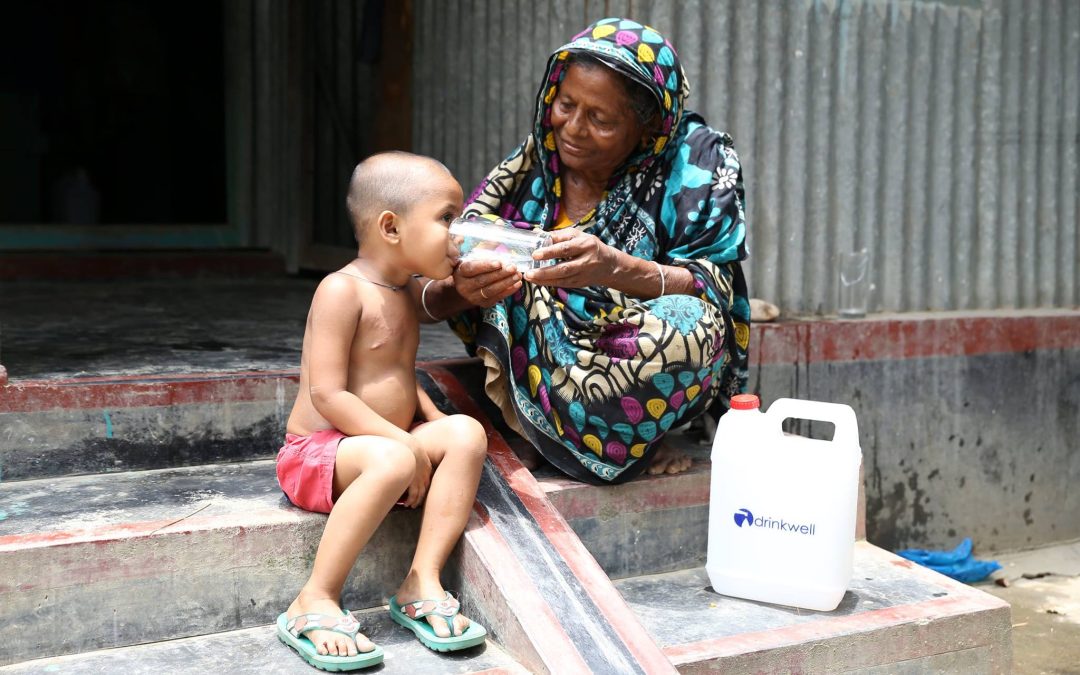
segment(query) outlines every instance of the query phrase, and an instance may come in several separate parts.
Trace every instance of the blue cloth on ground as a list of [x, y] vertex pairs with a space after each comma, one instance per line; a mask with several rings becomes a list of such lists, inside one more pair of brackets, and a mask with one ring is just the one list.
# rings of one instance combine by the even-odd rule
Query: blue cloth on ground
[[976, 560], [972, 555], [972, 542], [970, 538], [965, 538], [958, 547], [951, 551], [933, 551], [922, 549], [909, 549], [897, 551], [897, 555], [962, 582], [969, 583], [980, 581], [997, 569], [1001, 569], [1001, 565], [995, 561]]

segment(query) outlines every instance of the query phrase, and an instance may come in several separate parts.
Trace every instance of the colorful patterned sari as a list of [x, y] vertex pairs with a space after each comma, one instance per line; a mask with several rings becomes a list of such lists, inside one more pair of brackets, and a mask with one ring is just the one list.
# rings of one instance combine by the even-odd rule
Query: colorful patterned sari
[[561, 192], [559, 159], [551, 132], [550, 105], [566, 72], [565, 60], [571, 50], [586, 51], [655, 94], [662, 113], [661, 132], [653, 145], [630, 157], [612, 177], [605, 197], [590, 216], [572, 226], [599, 237], [605, 243], [643, 259], [687, 268], [695, 279], [696, 295], [668, 295], [644, 301], [604, 287], [569, 289], [536, 286], [527, 282], [519, 292], [489, 309], [467, 311], [450, 322], [471, 353], [481, 355], [487, 368], [486, 390], [512, 428], [530, 440], [547, 460], [571, 477], [592, 482], [622, 482], [642, 473], [664, 433], [712, 408], [715, 414], [726, 409], [729, 397], [746, 388], [750, 309], [740, 261], [746, 257], [743, 183], [739, 161], [730, 138], [706, 126], [700, 116], [683, 110], [689, 88], [673, 46], [651, 27], [613, 17], [595, 23], [553, 54], [537, 98], [534, 132], [481, 182], [469, 200], [466, 214], [495, 213], [507, 219], [550, 230], [558, 222]]

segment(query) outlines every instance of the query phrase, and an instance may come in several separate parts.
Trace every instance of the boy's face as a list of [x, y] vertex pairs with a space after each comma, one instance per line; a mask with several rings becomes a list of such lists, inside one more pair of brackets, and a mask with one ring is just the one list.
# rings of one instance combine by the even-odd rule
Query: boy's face
[[433, 279], [442, 279], [451, 275], [459, 254], [449, 238], [449, 225], [463, 210], [463, 192], [457, 181], [440, 167], [431, 167], [425, 174], [424, 182], [426, 194], [401, 217], [400, 234], [403, 254], [411, 273], [419, 273]]

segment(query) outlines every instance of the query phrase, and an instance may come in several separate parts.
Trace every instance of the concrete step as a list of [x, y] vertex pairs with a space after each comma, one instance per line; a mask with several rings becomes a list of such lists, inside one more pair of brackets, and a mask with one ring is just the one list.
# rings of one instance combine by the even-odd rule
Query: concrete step
[[140, 375], [11, 381], [0, 396], [0, 458], [5, 482], [70, 475], [193, 466], [208, 463], [273, 458], [282, 442], [282, 432], [296, 392], [298, 372], [290, 370], [255, 373], [201, 373], [185, 375]]
[[[293, 596], [308, 573], [324, 517], [290, 507], [276, 488], [272, 460], [243, 463], [7, 482], [0, 487], [0, 601], [11, 618], [0, 629], [0, 658], [5, 662], [191, 636], [198, 632], [231, 630], [270, 623]], [[481, 495], [458, 550], [444, 573], [443, 583], [462, 592], [464, 611], [488, 626], [497, 642], [513, 645], [512, 653], [532, 671], [558, 670], [558, 664], [574, 663], [591, 670], [614, 661], [626, 672], [667, 672], [671, 667], [631, 615], [606, 576], [544, 496], [543, 491], [492, 430], [492, 456], [481, 483]], [[393, 511], [357, 563], [342, 600], [354, 609], [381, 605], [404, 574], [418, 527], [418, 513]], [[424, 375], [437, 405], [484, 417], [455, 379], [452, 364], [439, 368], [440, 387]], [[453, 403], [443, 395], [440, 385], [456, 389]], [[58, 622], [72, 629], [56, 633]]]
[[1010, 671], [1012, 660], [1010, 607], [998, 598], [911, 563], [864, 541], [855, 546], [853, 583], [838, 608], [831, 612], [817, 612], [732, 598], [712, 592], [704, 567], [619, 580], [617, 587], [672, 663], [683, 673], [723, 672], [728, 673], [1002, 673]]
[[686, 440], [680, 446], [695, 460], [688, 472], [674, 476], [646, 476], [621, 486], [592, 486], [571, 481], [544, 470], [537, 477], [546, 494], [598, 562], [615, 581], [615, 587], [679, 672], [783, 673], [806, 672], [915, 673], [938, 672], [990, 673], [1007, 672], [1011, 665], [1011, 626], [1009, 606], [991, 595], [918, 566], [864, 541], [864, 501], [860, 494], [853, 581], [840, 606], [832, 612], [816, 612], [728, 597], [713, 593], [703, 567], [706, 555], [710, 466], [706, 448]]
[[[259, 675], [310, 675], [317, 672], [277, 639], [273, 625], [147, 644], [29, 661], [0, 668], [3, 674], [63, 673], [71, 675], [106, 673], [124, 673], [128, 675], [203, 675], [209, 673], [229, 673]], [[486, 673], [524, 674], [529, 672], [491, 640], [482, 646], [449, 654], [437, 654], [423, 647], [408, 631], [394, 623], [387, 614], [385, 606], [354, 613], [361, 624], [363, 632], [383, 649], [385, 654], [383, 665], [374, 671], [388, 675], [404, 675], [418, 672], [455, 674]]]
[[[488, 423], [490, 450], [472, 518], [443, 580], [462, 592], [466, 612], [488, 626], [494, 641], [530, 672], [701, 672], [715, 668], [767, 672], [807, 671], [908, 672], [956, 666], [990, 673], [1008, 668], [1008, 605], [861, 542], [855, 584], [839, 611], [825, 614], [801, 612], [718, 596], [706, 590], [699, 564], [704, 559], [708, 469], [703, 447], [686, 447], [699, 458], [689, 472], [676, 476], [644, 477], [624, 486], [595, 487], [572, 482], [545, 471], [529, 472], [515, 458], [502, 435]], [[289, 506], [276, 486], [272, 460], [160, 470], [32, 480], [0, 484], [0, 602], [6, 619], [0, 625], [0, 664], [263, 626], [273, 621], [307, 576], [324, 518]], [[380, 607], [405, 572], [419, 523], [416, 512], [394, 511], [356, 564], [344, 597], [345, 605], [359, 610]], [[436, 367], [424, 379], [438, 406], [486, 418], [448, 369]], [[841, 655], [823, 657], [819, 643]], [[169, 649], [167, 642], [147, 649]]]
[[[851, 322], [822, 317], [791, 318], [752, 326], [749, 388], [768, 405], [779, 396], [848, 403], [858, 412], [869, 487], [869, 537], [887, 548], [952, 547], [965, 535], [985, 550], [1014, 550], [1080, 538], [1080, 493], [1072, 487], [1080, 478], [1080, 465], [1074, 461], [1077, 411], [1074, 373], [1080, 369], [1080, 311], [1075, 308], [882, 314]], [[255, 454], [227, 446], [255, 438], [278, 421], [274, 387], [258, 397], [268, 405], [263, 414], [222, 394], [202, 398], [205, 407], [180, 414], [156, 410], [183, 400], [185, 389], [142, 380], [249, 373], [296, 372], [304, 322], [317, 278], [207, 279], [24, 281], [37, 275], [0, 253], [0, 276], [13, 269], [0, 294], [0, 363], [8, 369], [9, 384], [0, 389], [0, 464], [4, 481], [57, 474], [30, 473], [55, 466], [64, 473], [150, 468], [271, 456], [278, 440], [275, 431], [249, 443]], [[73, 401], [67, 392], [78, 379], [113, 379], [132, 377], [134, 390], [161, 392], [129, 403], [120, 384], [113, 395]], [[466, 351], [445, 324], [423, 326], [420, 360], [462, 357]], [[54, 429], [49, 416], [28, 417], [20, 423], [7, 415], [9, 402], [26, 399], [22, 387], [36, 387], [34, 407], [16, 413], [71, 409]], [[104, 267], [110, 274], [142, 263], [124, 253], [122, 265], [109, 258]], [[1033, 401], [1025, 415], [1001, 415], [1015, 401]], [[217, 443], [217, 457], [197, 457]], [[244, 268], [223, 255], [229, 271]], [[207, 417], [217, 405], [222, 418]], [[1031, 373], [1018, 382], [1012, 372]], [[174, 268], [183, 277], [187, 263]], [[287, 379], [284, 406], [291, 397]], [[64, 433], [75, 441], [61, 444]]]
[[[274, 457], [296, 392], [305, 319], [318, 279], [265, 277], [236, 279], [210, 276], [202, 278], [104, 280], [56, 281], [10, 281], [0, 296], [0, 336], [7, 383], [0, 377], [0, 469], [4, 481], [141, 469], [156, 469]], [[463, 344], [445, 324], [421, 326], [420, 361], [465, 357]], [[220, 255], [221, 268], [247, 269], [242, 261], [249, 256]], [[6, 267], [0, 254], [0, 278]], [[213, 262], [197, 255], [203, 265]]]
[[[301, 662], [287, 653], [271, 667], [262, 658], [273, 638], [268, 628], [229, 633], [237, 628], [266, 625], [287, 605], [306, 576], [323, 518], [288, 506], [274, 482], [272, 461], [7, 483], [0, 492], [0, 508], [10, 515], [0, 523], [0, 602], [9, 618], [0, 629], [0, 652], [8, 664], [52, 653], [92, 652], [100, 648], [169, 640], [150, 645], [21, 664], [13, 672], [52, 672], [54, 664], [67, 672], [118, 672], [113, 665], [146, 661], [157, 671], [178, 672], [202, 658], [220, 658], [221, 647], [237, 639], [254, 668], [292, 668]], [[688, 475], [645, 478], [618, 489], [580, 485], [542, 474], [536, 484], [594, 551], [595, 560], [615, 568], [621, 540], [638, 542], [621, 550], [633, 563], [623, 565], [615, 587], [670, 662], [684, 673], [720, 668], [727, 672], [925, 672], [929, 671], [1000, 672], [1009, 661], [1009, 609], [1002, 601], [923, 569], [863, 542], [857, 546], [855, 581], [839, 610], [829, 613], [805, 612], [712, 594], [702, 568], [678, 566], [705, 555], [694, 493], [707, 468], [699, 463]], [[540, 548], [540, 556], [523, 549], [553, 528], [551, 518], [538, 518], [535, 532], [523, 512], [509, 514], [499, 504], [489, 468], [480, 497], [511, 550], [525, 551], [511, 561], [475, 545], [485, 528], [470, 526], [463, 572], [452, 582], [472, 595], [485, 588], [479, 615], [495, 635], [505, 635], [516, 652], [523, 649], [513, 623], [525, 620], [514, 612], [538, 612], [522, 605], [525, 587], [476, 574], [476, 558], [489, 555], [489, 568], [506, 570], [518, 565], [533, 583], [552, 578], [550, 565], [566, 577], [551, 588], [539, 583], [545, 608], [571, 637], [580, 631], [554, 588], [577, 583], [596, 596], [597, 580], [588, 581], [590, 560], [563, 554], [561, 562], [542, 559], [560, 555], [560, 548]], [[358, 562], [345, 595], [346, 606], [373, 608], [376, 625], [384, 599], [403, 574], [418, 523], [415, 512], [393, 512]], [[168, 639], [219, 632], [197, 640]], [[80, 504], [78, 516], [71, 515], [69, 504]], [[679, 554], [664, 554], [664, 541]], [[676, 569], [647, 575], [630, 572]]]
[[[710, 447], [688, 433], [668, 433], [667, 442], [685, 452], [692, 460], [691, 468], [678, 475], [644, 476], [625, 484], [614, 486], [594, 486], [568, 479], [550, 468], [538, 469], [536, 475], [547, 496], [571, 526], [606, 573], [613, 579], [660, 573], [704, 566], [707, 546], [708, 514], [711, 473]], [[860, 483], [855, 539], [865, 539], [865, 493]]]
[[[138, 362], [125, 364], [118, 358], [116, 365], [126, 370], [113, 375], [12, 380], [0, 389], [0, 469], [4, 482], [69, 475], [153, 469], [273, 458], [281, 445], [286, 421], [296, 394], [300, 374], [295, 368], [284, 365], [299, 363], [299, 350], [256, 372], [241, 370], [201, 370], [180, 362], [138, 366]], [[425, 337], [428, 354], [435, 355], [451, 349], [448, 340], [458, 338], [438, 332]], [[442, 362], [467, 378], [474, 361]], [[221, 361], [221, 365], [244, 366], [243, 357], [233, 354], [233, 362]], [[424, 375], [422, 363], [418, 370], [434, 396], [441, 396]], [[247, 364], [254, 370], [261, 367], [257, 360]]]
[[[307, 575], [326, 517], [292, 507], [279, 490], [273, 460], [161, 470], [43, 479], [2, 484], [0, 494], [0, 602], [6, 618], [0, 625], [0, 659], [2, 663], [258, 626], [270, 623], [291, 602]], [[356, 564], [343, 596], [347, 607], [359, 609], [382, 605], [406, 573], [419, 525], [419, 514], [409, 510], [393, 510]]]
[[688, 472], [669, 476], [642, 476], [631, 482], [616, 486], [595, 486], [574, 481], [558, 474], [551, 467], [536, 471], [538, 481], [549, 498], [608, 576], [615, 579], [680, 570], [704, 565], [707, 539], [710, 466], [707, 450], [696, 444], [685, 443], [681, 446], [695, 459]]

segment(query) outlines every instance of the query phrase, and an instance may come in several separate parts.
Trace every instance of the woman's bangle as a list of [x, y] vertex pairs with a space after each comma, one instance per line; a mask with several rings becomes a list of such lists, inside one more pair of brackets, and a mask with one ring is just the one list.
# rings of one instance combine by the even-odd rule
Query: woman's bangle
[[653, 260], [652, 262], [656, 265], [660, 277], [661, 285], [661, 289], [658, 297], [661, 297], [665, 295], [666, 287], [666, 282], [665, 275], [663, 269], [661, 265], [658, 261]]
[[426, 303], [426, 295], [430, 286], [435, 280], [431, 278], [424, 286], [422, 291], [421, 298], [422, 307], [429, 318], [433, 321], [439, 321], [430, 311]]

